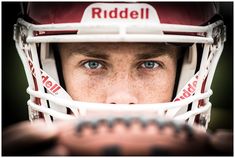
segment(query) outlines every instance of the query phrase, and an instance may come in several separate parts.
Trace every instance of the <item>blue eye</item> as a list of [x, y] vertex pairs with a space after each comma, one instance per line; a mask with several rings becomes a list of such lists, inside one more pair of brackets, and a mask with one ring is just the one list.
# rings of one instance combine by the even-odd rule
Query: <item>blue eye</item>
[[143, 68], [149, 69], [153, 69], [159, 66], [159, 64], [157, 62], [153, 61], [146, 61], [142, 63], [141, 66]]
[[98, 69], [102, 67], [102, 64], [98, 63], [100, 62], [94, 61], [89, 61], [85, 63], [84, 66], [89, 69]]

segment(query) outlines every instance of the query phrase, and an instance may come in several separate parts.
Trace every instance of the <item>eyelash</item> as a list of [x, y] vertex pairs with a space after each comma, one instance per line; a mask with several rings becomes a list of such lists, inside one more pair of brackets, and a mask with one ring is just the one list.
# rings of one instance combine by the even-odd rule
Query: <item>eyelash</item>
[[[93, 71], [91, 70], [105, 69], [105, 62], [100, 60], [85, 60], [87, 61], [82, 61], [81, 64], [84, 68]], [[93, 61], [93, 65], [95, 62], [98, 66], [93, 68], [90, 66], [93, 66], [88, 64], [92, 64]]]
[[[138, 68], [140, 69], [151, 70], [155, 70], [155, 69], [163, 67], [161, 62], [157, 61], [150, 60], [148, 61], [143, 61], [138, 64], [139, 65]], [[155, 67], [151, 68], [144, 67], [142, 66], [148, 62], [151, 62], [155, 65], [153, 66]]]
[[[82, 61], [81, 63], [82, 67], [88, 70], [89, 71], [94, 71], [106, 69], [106, 65], [107, 65], [104, 61], [98, 60], [85, 60], [87, 61]], [[150, 60], [148, 61], [142, 61], [137, 64], [137, 69], [143, 69], [148, 71], [155, 70], [155, 69], [163, 67], [161, 62], [157, 61]], [[147, 62], [153, 62], [151, 63], [155, 65], [153, 66], [155, 67], [151, 68], [144, 67]], [[99, 66], [92, 68], [92, 67], [90, 66], [93, 66], [88, 64], [92, 64], [93, 61], [94, 62], [93, 64], [95, 63]]]

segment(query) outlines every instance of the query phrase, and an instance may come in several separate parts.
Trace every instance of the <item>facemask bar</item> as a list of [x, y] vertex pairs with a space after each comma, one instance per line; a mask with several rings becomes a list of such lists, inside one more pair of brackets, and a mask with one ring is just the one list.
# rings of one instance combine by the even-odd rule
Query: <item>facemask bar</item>
[[[18, 44], [16, 48], [22, 50], [18, 53], [21, 53], [20, 58], [21, 56], [22, 61], [25, 61], [24, 65], [26, 72], [26, 74], [31, 74], [31, 76], [29, 75], [27, 75], [28, 80], [29, 84], [29, 87], [35, 90], [39, 91], [44, 92], [44, 87], [37, 83], [41, 81], [41, 78], [36, 76], [41, 76], [40, 69], [36, 67], [37, 68], [33, 69], [35, 75], [33, 77], [32, 72], [30, 65], [32, 62], [30, 64], [28, 59], [37, 57], [36, 58], [38, 57], [34, 55], [36, 54], [31, 52], [33, 46], [25, 46], [21, 45], [20, 47]], [[32, 100], [39, 105], [44, 106], [46, 107], [44, 108], [48, 108], [47, 105], [46, 101], [39, 98], [30, 96], [30, 100]], [[38, 112], [34, 110], [30, 107], [29, 106], [29, 111], [31, 112], [30, 116], [30, 120], [38, 119], [40, 117]], [[46, 122], [50, 123], [52, 122], [50, 116], [45, 113], [43, 113], [43, 116]], [[29, 47], [28, 48], [24, 49], [20, 49], [23, 47], [21, 46], [25, 47]], [[26, 64], [27, 63], [29, 64]]]
[[[21, 19], [18, 20], [19, 24], [15, 26], [15, 37], [17, 48], [24, 65], [26, 71], [27, 77], [29, 84], [28, 92], [31, 96], [28, 102], [29, 107], [37, 114], [37, 111], [42, 111], [47, 122], [51, 122], [50, 116], [56, 117], [60, 118], [59, 114], [60, 113], [52, 109], [48, 109], [47, 105], [46, 100], [49, 100], [57, 104], [57, 102], [50, 96], [40, 96], [43, 95], [47, 95], [44, 90], [42, 83], [42, 80], [40, 76], [40, 66], [35, 43], [56, 42], [118, 42], [163, 42], [192, 43], [208, 43], [206, 45], [211, 45], [214, 41], [211, 35], [214, 27], [221, 25], [223, 25], [222, 21], [218, 21], [214, 23], [207, 26], [186, 26], [167, 24], [153, 24], [140, 26], [140, 25], [112, 25], [112, 24], [101, 26], [102, 25], [82, 24], [65, 24], [43, 25], [34, 25], [26, 22]], [[178, 116], [178, 119], [182, 119], [188, 118], [192, 115], [194, 116], [204, 111], [209, 111], [211, 106], [209, 102], [209, 96], [205, 96], [208, 98], [206, 103], [204, 107], [198, 108], [198, 100], [205, 99], [204, 97], [199, 99], [195, 98], [190, 102], [194, 102], [194, 110], [187, 113], [183, 116]], [[79, 30], [79, 34], [69, 35], [61, 35], [39, 36], [34, 36], [35, 31], [55, 31], [58, 30]], [[29, 51], [32, 55], [33, 60], [35, 69], [37, 88], [35, 88], [35, 83], [34, 79], [31, 74], [31, 71], [27, 62], [27, 57], [23, 56], [26, 54], [25, 51]], [[159, 34], [151, 34], [154, 32], [159, 32], [159, 30], [163, 32], [182, 32], [206, 34], [208, 35], [206, 37], [190, 36], [181, 35]], [[66, 102], [66, 106], [70, 105], [74, 108], [87, 109], [87, 103], [86, 106], [80, 106], [80, 103], [81, 102], [73, 102]], [[197, 84], [197, 91], [193, 97], [201, 96], [201, 84]], [[182, 105], [185, 106], [190, 103], [181, 104], [185, 102], [176, 102], [173, 106], [172, 103], [169, 103], [171, 110], [171, 106], [175, 107], [177, 104], [178, 108]], [[199, 83], [203, 82], [203, 64], [201, 64], [200, 72]], [[154, 104], [154, 106], [160, 106], [157, 111], [164, 111], [163, 109], [167, 110], [167, 106], [159, 104]], [[35, 98], [41, 98], [43, 106], [38, 106], [35, 102]], [[18, 30], [24, 27], [27, 27], [28, 32], [26, 31], [19, 35]], [[92, 34], [86, 34], [81, 30], [93, 30]], [[205, 93], [210, 92], [210, 84], [207, 84], [207, 90], [204, 91]], [[208, 47], [204, 47], [204, 51], [209, 51]], [[140, 32], [137, 31], [142, 27], [145, 28]], [[53, 116], [54, 113], [58, 114], [58, 116]], [[143, 30], [148, 30], [148, 32], [144, 32]], [[60, 117], [64, 118], [66, 114]], [[92, 108], [94, 108], [94, 104], [92, 104]], [[73, 107], [73, 104], [78, 106]], [[212, 74], [207, 76], [213, 76]], [[85, 105], [83, 102], [81, 105]], [[146, 104], [145, 106], [142, 108], [146, 108]], [[211, 79], [207, 79], [211, 81]]]
[[[216, 67], [223, 50], [224, 43], [226, 39], [225, 35], [226, 29], [224, 25], [220, 25], [222, 26], [216, 27], [214, 28], [212, 32], [209, 32], [207, 36], [211, 36], [214, 40], [213, 44], [205, 44], [204, 47], [201, 65], [200, 65], [198, 81], [195, 93], [195, 95], [202, 93], [210, 89], [212, 81], [215, 71]], [[199, 123], [200, 121], [203, 125], [204, 123], [206, 127], [207, 128], [210, 118], [210, 111], [205, 112], [207, 113], [202, 113], [199, 118]], [[193, 102], [191, 111], [197, 108], [199, 107], [197, 106], [205, 106], [203, 105], [209, 103], [209, 98], [204, 98], [206, 99], [195, 101], [197, 102]], [[193, 124], [193, 123], [195, 119], [196, 118], [192, 117], [189, 119], [189, 123]], [[222, 37], [220, 38], [214, 38], [216, 37]]]
[[[18, 19], [18, 24], [26, 26], [29, 30], [29, 35], [26, 39], [28, 43], [53, 43], [53, 42], [57, 43], [64, 42], [64, 43], [69, 42], [107, 42], [164, 42], [187, 43], [213, 43], [213, 37], [205, 37], [182, 35], [159, 34], [159, 31], [164, 32], [172, 32], [195, 33], [202, 34], [211, 32], [213, 28], [223, 23], [222, 21], [218, 21], [214, 23], [207, 26], [186, 26], [170, 24], [118, 24], [87, 24], [77, 23], [59, 24], [37, 25], [31, 24], [27, 22], [22, 19]], [[43, 32], [50, 31], [70, 31], [74, 30], [78, 32], [77, 34], [67, 35], [32, 36], [35, 31]], [[82, 33], [83, 30], [89, 31], [89, 33]], [[146, 32], [142, 31], [146, 29]]]
[[[24, 26], [20, 27], [19, 27], [16, 25], [15, 24], [14, 31], [14, 39], [16, 42], [16, 47], [19, 55], [22, 61], [26, 74], [28, 83], [30, 88], [37, 90], [39, 89], [37, 88], [39, 87], [35, 86], [35, 79], [32, 74], [30, 68], [27, 57], [28, 55], [28, 58], [31, 58], [32, 56], [31, 48], [29, 44], [26, 41], [26, 37], [28, 34], [25, 27]], [[29, 106], [28, 105], [29, 115], [29, 120], [31, 120], [40, 119], [39, 112], [33, 109]], [[30, 99], [38, 104], [42, 104], [40, 103], [39, 102], [39, 98], [36, 98], [30, 95]], [[50, 115], [44, 114], [45, 121], [49, 123], [51, 123]], [[44, 107], [46, 105], [44, 101], [43, 104]], [[38, 73], [38, 71], [40, 70], [36, 70], [37, 75]], [[23, 34], [18, 34], [21, 33]], [[30, 57], [29, 56], [30, 54]]]
[[[195, 96], [193, 96], [184, 100], [179, 101], [172, 104], [172, 102], [165, 103], [149, 104], [138, 104], [130, 106], [126, 104], [120, 104], [114, 105], [112, 104], [94, 103], [83, 102], [66, 100], [67, 99], [58, 98], [50, 94], [42, 93], [38, 91], [35, 91], [29, 88], [28, 87], [27, 92], [34, 97], [38, 97], [42, 99], [49, 100], [54, 103], [60, 106], [65, 106], [71, 108], [81, 109], [85, 109], [88, 115], [90, 111], [94, 111], [99, 113], [101, 111], [106, 111], [104, 112], [110, 111], [115, 113], [122, 112], [137, 112], [141, 112], [145, 111], [150, 113], [154, 113], [160, 115], [160, 116], [165, 115], [165, 111], [170, 109], [182, 107], [186, 106], [192, 102], [202, 99], [207, 98], [211, 95], [212, 95], [212, 91], [210, 89], [209, 91], [199, 95]], [[71, 115], [67, 115], [70, 117], [63, 117], [66, 116], [62, 113], [60, 117], [58, 112], [56, 112], [56, 116], [52, 110], [37, 105], [31, 101], [29, 99], [28, 103], [30, 107], [37, 109], [36, 110], [42, 111], [59, 118], [62, 119], [67, 119], [65, 118], [71, 119], [72, 117]], [[178, 117], [178, 120], [184, 120], [188, 119], [191, 115], [196, 115], [200, 113], [209, 109], [211, 105], [210, 103], [203, 107], [193, 112], [192, 111], [187, 114], [183, 117]]]

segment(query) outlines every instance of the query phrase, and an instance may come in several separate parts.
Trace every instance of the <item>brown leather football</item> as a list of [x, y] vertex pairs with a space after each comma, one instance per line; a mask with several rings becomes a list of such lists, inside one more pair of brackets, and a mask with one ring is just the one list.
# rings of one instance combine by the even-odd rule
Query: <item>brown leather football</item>
[[[188, 125], [184, 123], [153, 118], [135, 117], [116, 117], [85, 118], [83, 118], [78, 120], [77, 125], [72, 129], [61, 132], [58, 143], [64, 145], [68, 150], [70, 155], [102, 156], [106, 155], [113, 156], [121, 155], [130, 156], [148, 156], [159, 155], [163, 156], [170, 155], [189, 155], [193, 156], [204, 155], [227, 155], [232, 154], [232, 149], [222, 150], [216, 148], [212, 141], [214, 137], [199, 129]], [[213, 142], [217, 142], [215, 138]]]

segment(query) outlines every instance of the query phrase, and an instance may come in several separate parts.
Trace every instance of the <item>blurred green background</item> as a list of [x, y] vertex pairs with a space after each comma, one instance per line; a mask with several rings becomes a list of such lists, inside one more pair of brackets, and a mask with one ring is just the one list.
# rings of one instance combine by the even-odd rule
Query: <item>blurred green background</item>
[[[18, 2], [2, 2], [2, 69], [2, 129], [12, 124], [28, 119], [28, 115], [26, 102], [29, 97], [26, 93], [25, 88], [26, 90], [27, 84], [26, 79], [22, 64], [18, 55], [15, 48], [13, 38], [13, 24], [16, 22], [17, 16], [20, 11], [20, 6]], [[224, 20], [227, 27], [227, 41], [225, 45], [224, 51], [222, 55], [216, 71], [216, 75], [213, 82], [212, 88], [214, 93], [211, 99], [213, 107], [212, 108], [212, 114], [211, 121], [209, 127], [212, 130], [223, 128], [228, 129], [233, 129], [233, 2], [224, 2], [220, 4], [221, 9], [221, 13], [224, 17]]]

